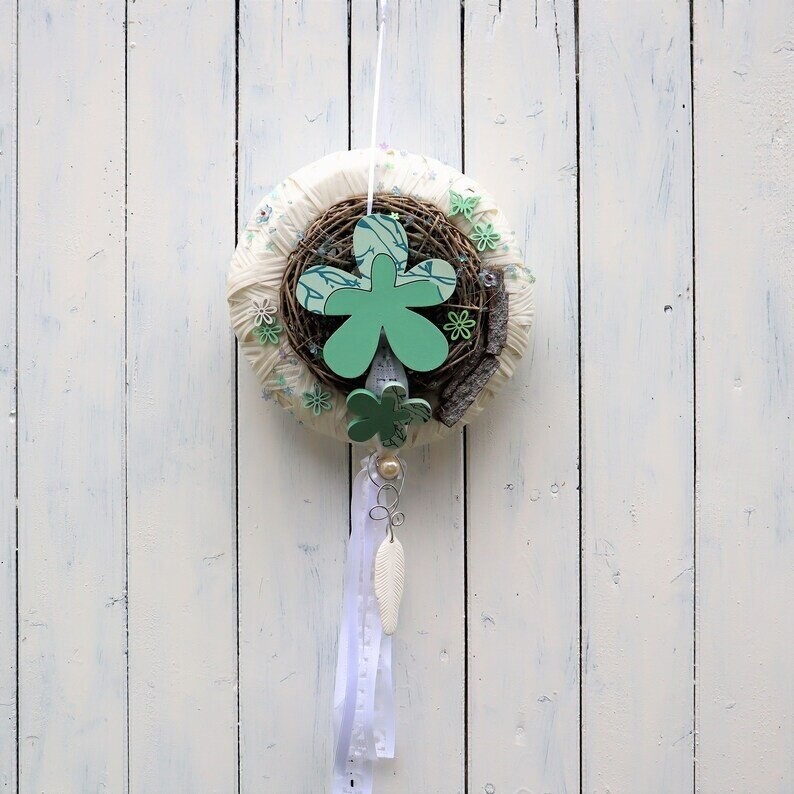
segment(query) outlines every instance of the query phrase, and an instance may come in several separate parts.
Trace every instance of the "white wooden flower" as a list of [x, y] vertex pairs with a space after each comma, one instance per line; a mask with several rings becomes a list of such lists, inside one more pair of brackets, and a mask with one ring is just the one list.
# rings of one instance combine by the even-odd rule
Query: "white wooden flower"
[[255, 327], [261, 326], [263, 323], [267, 325], [272, 325], [275, 319], [277, 308], [273, 305], [268, 297], [265, 296], [260, 298], [255, 297], [251, 299], [251, 305], [250, 314], [253, 318]]

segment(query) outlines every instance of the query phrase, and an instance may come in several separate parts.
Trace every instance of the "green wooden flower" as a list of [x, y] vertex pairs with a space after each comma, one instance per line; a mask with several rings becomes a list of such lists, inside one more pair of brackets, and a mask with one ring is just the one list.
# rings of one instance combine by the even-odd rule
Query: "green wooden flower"
[[444, 325], [443, 330], [448, 331], [452, 341], [462, 338], [467, 340], [471, 339], [472, 334], [471, 329], [476, 326], [476, 321], [469, 317], [469, 312], [466, 308], [459, 312], [451, 311], [447, 315], [449, 322]]
[[451, 296], [456, 286], [456, 274], [452, 265], [441, 259], [428, 259], [407, 270], [408, 242], [404, 228], [398, 221], [382, 213], [363, 217], [355, 227], [353, 239], [355, 257], [360, 276], [321, 264], [307, 269], [298, 280], [297, 299], [308, 310], [328, 316], [346, 316], [350, 317], [329, 338], [323, 349], [323, 357], [328, 366], [340, 376], [351, 378], [360, 376], [372, 361], [383, 329], [394, 355], [407, 367], [417, 371], [429, 371], [439, 366], [448, 356], [448, 344], [444, 335], [434, 324], [411, 309], [438, 305]]
[[279, 337], [284, 328], [278, 324], [269, 325], [263, 324], [254, 327], [254, 334], [261, 345], [270, 344], [276, 345], [279, 341]]
[[407, 437], [407, 426], [413, 424], [421, 424], [427, 422], [431, 415], [431, 408], [427, 401], [418, 398], [406, 399], [406, 388], [396, 381], [386, 385], [380, 398], [366, 389], [356, 389], [349, 394], [347, 400], [348, 410], [358, 418], [351, 420], [348, 425], [348, 434], [351, 440], [357, 442], [364, 442], [378, 435], [383, 448], [398, 448], [403, 445]]
[[332, 408], [331, 394], [322, 390], [321, 384], [316, 383], [311, 391], [303, 392], [303, 407], [311, 411], [315, 416], [319, 416], [323, 411], [330, 411]]
[[474, 226], [474, 230], [470, 236], [473, 241], [477, 243], [477, 249], [481, 252], [488, 248], [495, 250], [497, 241], [502, 237], [494, 228], [492, 223], [479, 223]]
[[472, 214], [474, 209], [480, 200], [481, 196], [464, 196], [450, 189], [450, 217], [461, 213], [467, 220], [472, 221]]

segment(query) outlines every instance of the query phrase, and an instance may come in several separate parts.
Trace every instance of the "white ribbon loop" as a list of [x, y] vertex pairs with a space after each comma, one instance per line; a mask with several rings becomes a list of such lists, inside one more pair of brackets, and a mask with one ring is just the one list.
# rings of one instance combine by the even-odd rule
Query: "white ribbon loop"
[[376, 62], [371, 130], [369, 171], [368, 180], [368, 190], [367, 215], [372, 214], [374, 191], [374, 180], [378, 113], [379, 109], [383, 42], [386, 24], [386, 0], [384, 0], [380, 19]]

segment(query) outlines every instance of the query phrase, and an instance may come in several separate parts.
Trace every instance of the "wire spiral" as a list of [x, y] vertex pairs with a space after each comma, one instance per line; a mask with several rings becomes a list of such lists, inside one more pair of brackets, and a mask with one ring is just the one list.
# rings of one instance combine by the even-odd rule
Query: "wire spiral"
[[370, 480], [378, 489], [376, 495], [376, 504], [368, 510], [370, 518], [376, 521], [387, 521], [387, 531], [390, 541], [394, 540], [394, 528], [402, 526], [405, 520], [404, 512], [398, 510], [400, 497], [403, 489], [406, 467], [404, 460], [396, 456], [400, 464], [400, 471], [394, 481], [385, 481], [377, 472], [377, 451], [373, 451], [369, 456], [367, 466], [367, 473]]

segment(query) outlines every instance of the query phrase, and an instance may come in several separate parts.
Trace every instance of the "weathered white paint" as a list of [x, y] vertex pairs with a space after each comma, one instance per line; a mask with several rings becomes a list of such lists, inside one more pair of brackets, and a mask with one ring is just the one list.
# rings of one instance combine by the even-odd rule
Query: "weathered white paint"
[[[403, 794], [408, 791], [456, 793], [465, 790], [464, 747], [464, 515], [462, 433], [443, 442], [406, 453], [407, 473], [402, 506], [408, 519], [400, 534], [406, 553], [406, 582], [398, 630], [393, 638], [397, 718], [397, 758], [379, 763], [376, 772], [376, 790], [385, 794]], [[383, 49], [382, 96], [378, 141], [390, 143], [393, 147], [427, 154], [457, 167], [461, 167], [460, 6], [456, 0], [412, 0], [389, 4], [388, 36]], [[376, 39], [375, 4], [368, 0], [352, 0], [352, 66], [351, 107], [352, 146], [369, 146]]]
[[126, 781], [126, 655], [124, 435], [124, 3], [118, 2], [77, 7], [59, 2], [19, 3], [19, 161], [18, 225], [19, 455], [19, 792], [121, 791]]
[[164, 1], [129, 4], [128, 79], [128, 269], [127, 280], [129, 580], [129, 742], [130, 788], [139, 792], [230, 792], [236, 790], [238, 749], [237, 726], [236, 569], [233, 438], [234, 361], [225, 296], [225, 265], [235, 240], [235, 11], [232, 3], [209, 3], [200, 7]]
[[794, 286], [792, 216], [792, 137], [794, 22], [791, 3], [779, 0], [759, 4], [699, 0], [695, 5], [695, 25], [697, 400], [697, 490], [698, 506], [697, 607], [698, 790], [704, 792], [791, 792], [794, 788], [794, 674], [792, 670], [794, 581], [794, 440]]
[[0, 6], [0, 88], [2, 92], [0, 99], [0, 285], [0, 423], [0, 792], [16, 791], [16, 508], [16, 296], [15, 281], [16, 259], [16, 111], [17, 91], [16, 2], [8, 2]]
[[588, 791], [687, 792], [693, 788], [693, 418], [692, 209], [689, 11], [686, 1], [639, 2], [579, 5], [580, 132], [583, 467], [583, 787]]
[[[232, 792], [249, 791], [324, 792], [330, 763], [330, 706], [347, 516], [348, 451], [309, 433], [263, 403], [247, 364], [235, 360], [224, 297], [225, 269], [235, 244], [235, 4], [128, 3], [128, 259], [124, 275], [125, 9], [121, 1], [83, 4], [19, 3], [19, 459], [14, 461], [14, 290], [0, 290], [0, 791], [16, 789], [14, 634], [19, 608], [20, 792], [125, 791], [128, 777], [131, 792]], [[693, 748], [693, 372], [689, 8], [682, 1], [579, 3], [579, 7], [584, 577], [584, 791], [692, 792], [694, 751], [700, 792], [794, 790], [792, 630], [792, 354], [791, 183], [792, 17], [789, 3], [695, 0], [698, 591], [697, 746]], [[381, 140], [460, 165], [465, 116], [466, 170], [492, 190], [526, 239], [527, 258], [538, 276], [535, 361], [468, 433], [468, 541], [465, 545], [462, 439], [412, 453], [405, 495], [407, 582], [396, 641], [399, 758], [381, 766], [377, 794], [465, 791], [477, 793], [578, 790], [578, 402], [574, 33], [572, 0], [468, 2], [464, 10], [464, 106], [461, 97], [461, 7], [455, 0], [394, 0], [385, 54]], [[330, 0], [278, 3], [244, 0], [240, 6], [239, 226], [263, 191], [302, 164], [348, 143], [367, 145], [375, 45], [375, 3], [351, 2], [351, 130], [347, 119], [347, 6]], [[12, 284], [14, 274], [16, 13], [11, 2], [0, 5], [0, 280]], [[15, 471], [19, 466], [19, 605], [14, 606]], [[125, 612], [125, 492], [129, 497], [129, 621]], [[468, 611], [468, 738], [464, 733], [465, 607]], [[239, 769], [236, 683], [239, 618]]]
[[[484, 4], [472, 4], [466, 15], [465, 123], [466, 173], [491, 189], [524, 241], [525, 260], [537, 275], [537, 318], [534, 362], [522, 369], [485, 416], [468, 430], [469, 790], [481, 793], [489, 783], [496, 792], [536, 791], [573, 792], [579, 787], [579, 644], [578, 349], [576, 227], [576, 112], [573, 2], [522, 4], [505, 2], [499, 14]], [[528, 79], [504, 79], [509, 74], [532, 76]]]
[[[349, 452], [343, 443], [307, 432], [276, 404], [266, 404], [246, 358], [238, 356], [238, 456], [240, 635], [241, 786], [244, 792], [275, 791], [284, 785], [297, 792], [325, 792], [333, 753], [332, 702], [344, 559], [349, 523]], [[239, 228], [243, 228], [262, 195], [295, 170], [327, 153], [348, 147], [347, 13], [329, 14], [328, 3], [314, 0], [299, 5], [249, 2], [240, 5]]]

